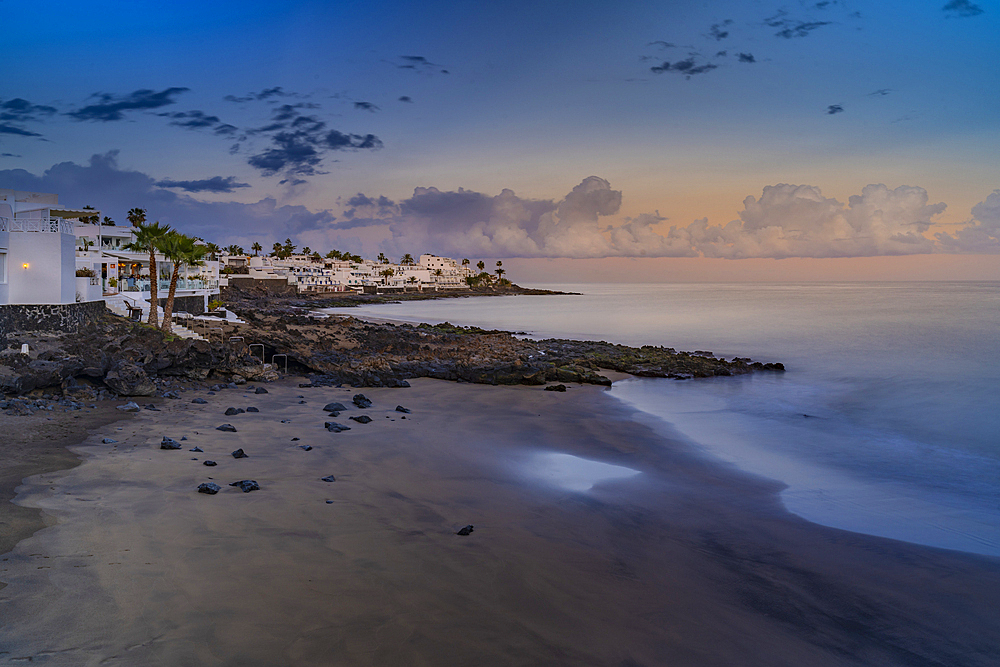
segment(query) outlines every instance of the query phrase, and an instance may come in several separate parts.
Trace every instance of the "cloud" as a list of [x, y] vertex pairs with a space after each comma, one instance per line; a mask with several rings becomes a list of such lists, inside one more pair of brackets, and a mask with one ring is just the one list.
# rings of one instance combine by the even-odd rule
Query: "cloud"
[[805, 21], [788, 17], [788, 13], [784, 10], [780, 10], [772, 16], [764, 19], [765, 25], [774, 28], [782, 28], [774, 35], [786, 39], [792, 39], [798, 37], [806, 37], [813, 31], [823, 26], [832, 24], [828, 21]]
[[723, 29], [732, 24], [732, 20], [726, 20], [718, 24], [714, 24], [710, 27], [709, 36], [717, 41], [721, 41], [729, 36], [729, 31]]
[[956, 17], [961, 18], [977, 16], [985, 11], [979, 6], [967, 0], [952, 0], [942, 7], [942, 11], [949, 17]]
[[171, 87], [158, 92], [146, 89], [138, 90], [124, 97], [118, 97], [105, 93], [95, 93], [92, 97], [98, 98], [98, 102], [66, 114], [79, 121], [99, 121], [104, 122], [124, 120], [126, 111], [145, 110], [160, 108], [175, 103], [175, 97], [191, 89], [184, 87]]
[[272, 122], [265, 126], [251, 131], [252, 134], [262, 134], [268, 136], [272, 146], [249, 157], [248, 163], [268, 176], [280, 173], [300, 177], [322, 173], [319, 168], [325, 155], [329, 152], [351, 150], [378, 150], [384, 145], [376, 135], [345, 133], [327, 127], [326, 123], [315, 116], [301, 113], [300, 108], [317, 108], [314, 104], [300, 103], [292, 105], [281, 105], [273, 111]]
[[7, 134], [30, 137], [41, 137], [41, 134], [27, 130], [12, 125], [0, 123], [0, 134]]
[[171, 118], [174, 119], [168, 124], [188, 129], [194, 130], [203, 129], [211, 129], [216, 134], [222, 136], [227, 136], [235, 134], [238, 130], [235, 126], [222, 122], [220, 118], [216, 116], [207, 114], [198, 110], [194, 110], [186, 112], [160, 113], [159, 116]]
[[405, 55], [399, 57], [392, 64], [400, 69], [405, 69], [417, 71], [424, 73], [434, 73], [449, 74], [450, 72], [442, 66], [432, 62], [423, 56]]
[[398, 101], [406, 103], [411, 103], [414, 101], [408, 96], [399, 96]]
[[249, 184], [236, 182], [235, 177], [226, 177], [216, 176], [208, 179], [196, 180], [186, 180], [182, 181], [167, 179], [160, 180], [155, 183], [156, 187], [182, 189], [189, 192], [201, 192], [228, 193], [240, 188], [250, 187]]
[[5, 157], [20, 158], [24, 156], [17, 154], [8, 153], [4, 152], [6, 153], [0, 153], [0, 157]]
[[363, 110], [373, 112], [377, 112], [381, 108], [370, 102], [358, 101], [360, 102], [354, 102], [354, 108], [358, 110]]
[[752, 54], [748, 53], [742, 53], [742, 52], [738, 54], [738, 58], [739, 62], [746, 63], [756, 63], [756, 59]]
[[678, 73], [684, 75], [688, 80], [692, 76], [708, 72], [717, 68], [717, 65], [710, 63], [704, 63], [698, 64], [694, 57], [689, 57], [686, 59], [672, 63], [667, 61], [657, 65], [650, 67], [650, 71], [659, 74], [670, 72]]
[[826, 115], [833, 115], [844, 112], [844, 108], [838, 104], [836, 104], [827, 106]]
[[972, 219], [968, 221], [967, 226], [959, 230], [955, 234], [941, 233], [935, 235], [945, 252], [996, 253], [1000, 252], [1000, 188], [989, 195], [986, 200], [972, 207]]
[[40, 120], [44, 117], [50, 116], [56, 113], [57, 109], [51, 106], [35, 104], [21, 98], [15, 98], [10, 100], [0, 103], [0, 121], [15, 122], [21, 123]]
[[282, 97], [295, 98], [308, 98], [308, 95], [301, 94], [283, 90], [282, 86], [274, 86], [276, 87], [266, 88], [258, 92], [251, 92], [241, 98], [233, 95], [226, 95], [223, 99], [226, 101], [236, 103], [244, 103], [254, 101], [264, 101], [271, 100]]
[[885, 96], [889, 95], [892, 91], [892, 89], [879, 89], [868, 94], [868, 96]]

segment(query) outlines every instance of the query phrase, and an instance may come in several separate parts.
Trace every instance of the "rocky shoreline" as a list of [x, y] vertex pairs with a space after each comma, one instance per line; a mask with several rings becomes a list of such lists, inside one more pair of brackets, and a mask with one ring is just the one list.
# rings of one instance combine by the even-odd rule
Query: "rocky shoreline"
[[[10, 415], [30, 414], [40, 409], [77, 409], [94, 401], [121, 396], [162, 396], [176, 399], [178, 389], [207, 387], [212, 384], [275, 380], [278, 370], [262, 361], [286, 354], [289, 371], [309, 376], [308, 386], [400, 387], [410, 379], [423, 377], [490, 385], [543, 385], [550, 382], [611, 385], [603, 370], [676, 380], [784, 371], [782, 364], [756, 362], [746, 358], [722, 359], [706, 351], [685, 352], [666, 347], [631, 347], [602, 341], [528, 340], [509, 332], [456, 326], [448, 323], [415, 325], [365, 322], [352, 317], [318, 316], [312, 311], [324, 301], [230, 294], [230, 306], [246, 323], [218, 322], [223, 334], [212, 341], [179, 339], [109, 313], [100, 322], [82, 327], [78, 333], [61, 335], [27, 334], [8, 338], [9, 349], [0, 352], [0, 390], [9, 398], [0, 405]], [[30, 354], [19, 353], [22, 342], [29, 344]], [[243, 341], [228, 342], [231, 337], [242, 337]]]

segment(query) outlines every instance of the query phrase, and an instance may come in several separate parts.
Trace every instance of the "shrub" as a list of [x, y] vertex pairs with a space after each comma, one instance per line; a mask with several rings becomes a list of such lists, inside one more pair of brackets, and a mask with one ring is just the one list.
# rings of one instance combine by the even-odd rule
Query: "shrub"
[[224, 304], [221, 300], [211, 300], [208, 305], [209, 310], [215, 310], [223, 306]]
[[90, 268], [80, 268], [76, 270], [76, 277], [95, 277], [95, 272]]

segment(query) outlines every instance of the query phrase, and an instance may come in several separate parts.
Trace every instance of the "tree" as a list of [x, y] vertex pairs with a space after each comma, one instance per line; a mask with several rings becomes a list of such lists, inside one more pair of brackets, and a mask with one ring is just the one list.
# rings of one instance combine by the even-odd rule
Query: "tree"
[[381, 271], [379, 275], [383, 276], [383, 280], [384, 284], [387, 284], [388, 279], [395, 275], [395, 270], [391, 268], [388, 268]]
[[107, 216], [104, 216], [103, 220], [101, 224], [104, 226], [116, 226], [116, 224], [114, 220]]
[[296, 246], [292, 243], [290, 238], [286, 238], [286, 240], [282, 247], [282, 254], [278, 257], [285, 258], [291, 257], [294, 253], [295, 255]]
[[407, 279], [410, 284], [414, 284], [418, 282], [417, 278], [415, 276], [411, 276]]
[[195, 266], [203, 264], [203, 260], [208, 253], [208, 247], [196, 242], [195, 238], [171, 231], [160, 240], [159, 247], [166, 259], [172, 262], [173, 266], [169, 288], [161, 329], [165, 333], [170, 333], [172, 312], [176, 289], [181, 265]]
[[283, 250], [282, 246], [280, 242], [275, 242], [272, 247], [271, 257], [281, 257]]
[[138, 252], [147, 252], [149, 256], [150, 294], [150, 310], [148, 320], [149, 326], [158, 327], [157, 311], [158, 303], [158, 279], [155, 255], [162, 240], [171, 230], [170, 225], [162, 225], [158, 222], [151, 224], [139, 222], [134, 233], [135, 240], [124, 247], [128, 250]]
[[146, 221], [146, 209], [135, 207], [128, 211], [127, 218], [133, 227], [138, 227]]
[[443, 274], [443, 270], [439, 268], [434, 271], [434, 275], [438, 277], [442, 276]]
[[231, 244], [225, 248], [225, 254], [230, 255], [244, 255], [245, 253], [243, 248], [235, 244]]
[[262, 251], [262, 247], [260, 243], [258, 242], [254, 242], [251, 247], [254, 257], [258, 257], [258, 253]]
[[405, 253], [400, 261], [400, 264], [403, 265], [411, 266], [415, 264], [414, 259], [410, 253]]
[[339, 251], [335, 249], [328, 251], [325, 257], [331, 259], [339, 260], [343, 258], [343, 254]]
[[502, 268], [496, 268], [495, 272], [498, 278], [498, 280], [501, 279], [505, 272], [506, 271]]
[[208, 250], [208, 254], [210, 255], [210, 259], [215, 260], [220, 253], [221, 255], [221, 250], [217, 244], [213, 243], [206, 243], [205, 245]]
[[308, 246], [304, 246], [301, 251], [302, 256], [303, 255], [307, 255], [308, 256], [312, 254], [312, 249]]
[[385, 254], [380, 252], [377, 258], [379, 262], [380, 263], [384, 264], [388, 264], [389, 262]]
[[314, 262], [318, 262], [322, 261], [322, 257], [318, 251], [316, 251], [311, 254], [310, 259]]
[[470, 262], [471, 261], [467, 258], [464, 258], [461, 263], [463, 267], [465, 267], [469, 266]]
[[[78, 218], [81, 223], [86, 224], [97, 224], [100, 220], [100, 216], [96, 215], [90, 216], [81, 216]], [[89, 205], [85, 205], [82, 210], [88, 210], [92, 211], [96, 209]]]
[[485, 269], [485, 264], [481, 259], [476, 265], [480, 272], [483, 272]]

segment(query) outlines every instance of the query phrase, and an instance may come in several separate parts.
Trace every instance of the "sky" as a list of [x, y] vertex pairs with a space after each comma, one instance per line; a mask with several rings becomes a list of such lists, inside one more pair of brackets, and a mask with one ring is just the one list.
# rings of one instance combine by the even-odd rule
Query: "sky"
[[45, 3], [2, 0], [6, 39], [0, 45], [0, 187], [57, 193], [66, 205], [92, 205], [122, 224], [130, 207], [146, 207], [149, 217], [224, 246], [292, 240], [321, 252], [334, 248], [368, 256], [430, 253], [507, 262], [532, 281], [617, 280], [1000, 279], [1000, 3], [988, 0], [657, 2], [131, 2]]

